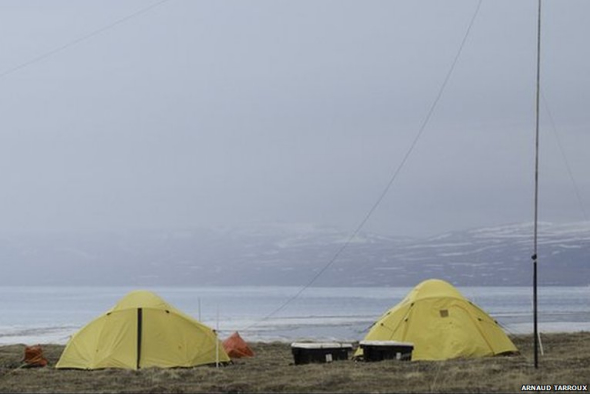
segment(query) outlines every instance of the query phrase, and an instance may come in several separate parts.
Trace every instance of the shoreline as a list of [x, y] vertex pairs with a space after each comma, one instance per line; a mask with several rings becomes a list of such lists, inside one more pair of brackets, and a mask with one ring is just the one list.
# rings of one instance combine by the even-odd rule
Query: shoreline
[[[84, 324], [77, 327], [67, 326], [67, 330], [61, 330], [61, 327], [23, 327], [13, 328], [14, 332], [7, 334], [0, 333], [0, 347], [16, 345], [33, 345], [38, 344], [62, 346], [66, 345], [70, 337], [84, 326]], [[313, 335], [303, 336], [286, 335], [252, 334], [238, 330], [241, 336], [249, 342], [266, 344], [275, 343], [282, 343], [287, 344], [304, 341], [356, 343], [362, 339], [366, 333], [362, 333], [353, 338], [348, 338], [332, 336]], [[590, 332], [590, 322], [539, 322], [540, 335], [567, 334], [573, 334], [581, 332]], [[502, 325], [502, 328], [507, 335], [516, 337], [533, 335], [532, 322], [524, 324], [518, 323], [514, 324]], [[233, 334], [236, 330], [228, 328], [219, 330], [219, 338], [223, 340]], [[334, 325], [327, 325], [320, 324], [314, 327], [333, 330]], [[17, 340], [2, 342], [4, 338], [20, 338]], [[295, 327], [297, 330], [310, 328], [310, 326]], [[531, 326], [530, 330], [521, 328], [521, 325]], [[36, 331], [40, 331], [39, 336], [31, 333]], [[29, 335], [18, 335], [22, 332]], [[47, 339], [59, 337], [57, 340]], [[363, 327], [369, 326], [367, 322]], [[52, 332], [53, 335], [46, 334]]]
[[149, 368], [136, 371], [111, 369], [89, 371], [79, 370], [57, 370], [53, 368], [63, 349], [64, 345], [42, 345], [50, 366], [43, 368], [19, 368], [25, 345], [0, 345], [0, 392], [25, 392], [150, 393], [271, 392], [517, 392], [521, 392], [522, 385], [537, 384], [588, 385], [590, 378], [590, 332], [560, 333], [541, 334], [544, 353], [540, 358], [540, 368], [536, 371], [532, 365], [532, 335], [510, 335], [521, 354], [515, 356], [439, 361], [417, 361], [411, 362], [387, 361], [370, 363], [347, 360], [324, 364], [294, 365], [289, 343], [280, 342], [250, 342], [256, 357], [235, 360], [233, 364], [217, 369], [210, 366], [165, 369]]

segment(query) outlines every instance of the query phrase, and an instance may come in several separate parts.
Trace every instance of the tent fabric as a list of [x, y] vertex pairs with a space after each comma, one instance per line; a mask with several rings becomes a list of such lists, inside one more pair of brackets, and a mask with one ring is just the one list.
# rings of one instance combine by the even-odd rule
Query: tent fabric
[[214, 331], [167, 303], [157, 295], [148, 291], [138, 290], [128, 294], [111, 309], [89, 323], [72, 336], [55, 368], [97, 369], [108, 368], [136, 369], [150, 367], [186, 367], [230, 361]]
[[[517, 349], [496, 321], [480, 308], [468, 300], [452, 285], [442, 280], [430, 279], [419, 284], [398, 304], [381, 316], [372, 327], [364, 339], [369, 340], [391, 340], [414, 343], [412, 360], [443, 360], [455, 358], [471, 358], [516, 353]], [[362, 356], [362, 348], [355, 353], [356, 357]]]
[[225, 351], [229, 356], [230, 358], [234, 358], [253, 357], [254, 353], [251, 349], [238, 333], [239, 332], [235, 332], [229, 337], [223, 341], [223, 346]]
[[45, 367], [48, 362], [44, 357], [42, 348], [39, 344], [34, 346], [26, 346], [24, 352], [24, 356], [23, 361], [27, 367]]

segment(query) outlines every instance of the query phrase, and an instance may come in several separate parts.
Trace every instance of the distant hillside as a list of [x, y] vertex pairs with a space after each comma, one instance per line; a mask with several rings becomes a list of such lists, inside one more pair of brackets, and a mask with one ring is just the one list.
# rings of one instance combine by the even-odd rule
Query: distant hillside
[[[301, 285], [307, 283], [333, 256], [349, 235], [337, 229], [310, 225], [262, 225], [248, 227], [207, 229], [167, 232], [128, 232], [3, 236], [0, 240], [0, 256], [4, 273], [0, 278], [0, 285], [183, 285]], [[461, 286], [478, 285], [529, 285], [531, 281], [532, 228], [529, 223], [448, 233], [425, 239], [396, 238], [367, 233], [360, 234], [315, 284], [319, 286], [412, 286], [426, 278], [442, 278]], [[541, 224], [539, 231], [539, 281], [545, 285], [590, 285], [590, 222], [565, 225]]]

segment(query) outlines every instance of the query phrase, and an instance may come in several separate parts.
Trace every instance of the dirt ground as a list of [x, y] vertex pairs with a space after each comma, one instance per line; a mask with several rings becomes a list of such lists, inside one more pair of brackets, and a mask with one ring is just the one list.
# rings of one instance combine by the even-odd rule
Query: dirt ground
[[61, 354], [64, 346], [44, 344], [43, 348], [50, 365], [43, 368], [21, 368], [25, 345], [0, 346], [0, 393], [213, 393], [286, 392], [307, 393], [326, 392], [349, 393], [432, 392], [520, 392], [522, 385], [540, 385], [551, 384], [588, 385], [590, 381], [590, 332], [568, 334], [543, 334], [542, 341], [545, 354], [541, 356], [539, 370], [533, 369], [532, 336], [516, 336], [512, 339], [521, 352], [519, 356], [454, 360], [439, 362], [411, 362], [395, 361], [369, 362], [337, 361], [327, 364], [294, 365], [289, 343], [255, 343], [250, 345], [256, 353], [255, 358], [236, 360], [233, 364], [218, 368], [207, 366], [168, 369], [150, 368], [136, 371], [112, 369], [90, 371], [74, 370], [58, 370], [53, 367]]

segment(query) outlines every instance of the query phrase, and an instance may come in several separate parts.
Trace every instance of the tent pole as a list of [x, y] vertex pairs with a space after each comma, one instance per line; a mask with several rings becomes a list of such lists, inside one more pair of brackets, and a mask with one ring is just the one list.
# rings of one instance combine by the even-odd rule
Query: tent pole
[[139, 370], [141, 366], [141, 356], [142, 334], [142, 327], [143, 323], [142, 312], [142, 308], [138, 308], [137, 311], [137, 340], [136, 349], [137, 347], [136, 354], [136, 369]]

